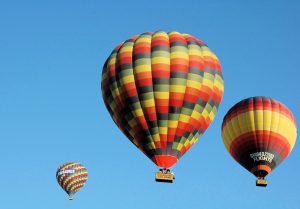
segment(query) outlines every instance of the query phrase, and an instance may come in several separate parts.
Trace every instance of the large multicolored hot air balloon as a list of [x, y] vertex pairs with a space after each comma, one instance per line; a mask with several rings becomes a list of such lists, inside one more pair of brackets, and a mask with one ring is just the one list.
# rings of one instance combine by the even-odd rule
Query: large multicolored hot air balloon
[[86, 168], [82, 165], [79, 163], [68, 162], [60, 166], [57, 170], [56, 174], [56, 178], [59, 184], [63, 189], [69, 196], [69, 199], [71, 200], [73, 199], [73, 195], [83, 187], [88, 178], [88, 172]]
[[263, 97], [253, 97], [241, 101], [232, 107], [225, 116], [222, 125], [222, 135], [224, 144], [228, 151], [232, 156], [239, 163], [258, 178], [257, 182], [257, 186], [267, 186], [267, 181], [263, 178], [270, 173], [289, 155], [295, 144], [296, 138], [296, 124], [292, 112], [283, 104], [271, 98]]
[[106, 61], [103, 68], [102, 79], [102, 93], [105, 104], [114, 121], [122, 131], [130, 140], [137, 147], [158, 166], [162, 168], [171, 168], [177, 161], [198, 139], [208, 127], [215, 116], [223, 94], [223, 78], [220, 63], [215, 54], [201, 41], [190, 35], [176, 32], [168, 32], [159, 31], [154, 33], [149, 32], [130, 38], [116, 47]]

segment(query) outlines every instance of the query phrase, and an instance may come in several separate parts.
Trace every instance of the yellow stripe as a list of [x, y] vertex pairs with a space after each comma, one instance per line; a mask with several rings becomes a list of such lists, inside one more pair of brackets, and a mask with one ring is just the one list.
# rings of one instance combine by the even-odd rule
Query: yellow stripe
[[201, 51], [202, 55], [203, 56], [207, 56], [212, 58], [216, 60], [218, 60], [215, 54], [211, 51], [207, 49], [204, 50], [203, 47]]
[[151, 70], [151, 65], [147, 64], [145, 65], [138, 65], [134, 67], [134, 69], [135, 73], [150, 72]]
[[177, 128], [178, 124], [178, 121], [169, 120], [168, 123], [168, 127], [171, 128]]
[[198, 111], [194, 110], [193, 111], [191, 115], [192, 118], [196, 120], [200, 120], [199, 119], [201, 115]]
[[[75, 191], [76, 192], [80, 190], [84, 185], [82, 182], [81, 184], [73, 185], [71, 189], [69, 190], [71, 191]], [[75, 190], [75, 188], [76, 188], [76, 189]]]
[[77, 179], [77, 180], [70, 183], [66, 188], [67, 191], [70, 190], [72, 191], [74, 187], [79, 185], [83, 185], [84, 183], [79, 184], [77, 183], [81, 180], [83, 180], [87, 181], [87, 178], [85, 177], [81, 177], [83, 178]]
[[[189, 56], [187, 52], [182, 52], [181, 48], [179, 52], [179, 48], [177, 52], [177, 49], [175, 52], [171, 52], [171, 59], [175, 59], [177, 58], [185, 60], [188, 60]], [[172, 48], [173, 50], [173, 47]]]
[[169, 99], [169, 92], [159, 92], [155, 91], [154, 94], [155, 98], [158, 99]]
[[[209, 115], [210, 121], [213, 121], [214, 117], [215, 119], [215, 114], [213, 110], [212, 110]], [[213, 107], [216, 109], [215, 106]], [[216, 111], [218, 110], [214, 110]]]
[[180, 152], [183, 146], [182, 144], [178, 144], [177, 148]]
[[145, 107], [154, 107], [155, 106], [155, 102], [154, 99], [147, 99], [149, 100], [145, 100], [141, 101], [142, 106]]
[[219, 81], [215, 79], [214, 86], [218, 88], [219, 90], [223, 92], [224, 90], [224, 86], [223, 82], [219, 82]]
[[204, 86], [208, 86], [206, 87], [212, 88], [214, 84], [214, 82], [206, 78], [203, 78], [202, 86], [203, 85]]
[[179, 93], [184, 93], [186, 88], [186, 86], [178, 85], [170, 85], [170, 92]]
[[180, 114], [179, 121], [186, 123], [189, 121], [190, 118], [191, 117], [183, 114]]
[[168, 127], [159, 127], [159, 133], [162, 134], [167, 134], [168, 132]]
[[123, 84], [127, 84], [133, 82], [134, 82], [134, 76], [132, 75], [127, 75], [129, 76], [125, 76], [121, 78], [122, 85]]
[[63, 187], [65, 187], [67, 183], [67, 182], [69, 183], [71, 183], [67, 181], [69, 181], [73, 176], [71, 175], [69, 176], [63, 180]]
[[157, 32], [153, 34], [153, 38], [160, 37], [161, 36], [167, 38], [165, 39], [169, 39], [168, 34], [164, 32], [160, 31], [158, 32]]
[[186, 140], [184, 144], [185, 148], [186, 147], [190, 144], [189, 140]]
[[171, 32], [169, 32], [169, 36], [174, 35], [180, 34], [181, 35], [179, 32], [173, 31]]
[[198, 60], [199, 59], [201, 59], [202, 55], [201, 50], [200, 52], [200, 47], [197, 51], [197, 49], [189, 49], [189, 55], [195, 56], [199, 56]]
[[137, 109], [133, 111], [133, 114], [136, 116], [134, 117], [139, 117], [144, 115], [143, 112], [144, 111], [140, 108], [141, 109]]
[[153, 135], [152, 136], [153, 140], [156, 142], [160, 141], [160, 137], [159, 134], [155, 134]]
[[113, 65], [116, 63], [116, 56], [113, 56], [112, 58], [112, 55], [108, 62], [108, 66]]
[[150, 35], [143, 35], [139, 37], [135, 42], [135, 44], [143, 42], [147, 43], [151, 43], [151, 37], [148, 36]]
[[151, 63], [153, 64], [157, 64], [161, 63], [162, 64], [166, 64], [170, 65], [170, 58], [166, 57], [154, 57], [152, 58], [151, 59]]
[[190, 139], [191, 144], [195, 144], [199, 138], [200, 137], [192, 137], [191, 141]]
[[133, 46], [131, 45], [125, 45], [130, 43], [126, 43], [123, 45], [122, 46], [120, 49], [119, 54], [121, 53], [128, 52], [132, 52], [133, 50]]
[[209, 111], [208, 113], [207, 109], [204, 109], [202, 112], [202, 116], [206, 119], [209, 115]]
[[224, 127], [222, 133], [224, 144], [228, 150], [230, 146], [234, 139], [244, 134], [258, 130], [264, 130], [271, 131], [275, 133], [279, 134], [285, 138], [286, 138], [292, 149], [295, 144], [297, 132], [294, 124], [289, 118], [284, 115], [277, 112], [272, 111], [268, 110], [257, 110], [253, 111], [250, 111], [240, 114], [229, 121]]
[[[187, 87], [189, 87], [199, 90], [201, 89], [202, 83], [194, 80], [191, 80], [187, 79], [187, 84], [186, 82]], [[194, 75], [193, 76], [194, 78]]]

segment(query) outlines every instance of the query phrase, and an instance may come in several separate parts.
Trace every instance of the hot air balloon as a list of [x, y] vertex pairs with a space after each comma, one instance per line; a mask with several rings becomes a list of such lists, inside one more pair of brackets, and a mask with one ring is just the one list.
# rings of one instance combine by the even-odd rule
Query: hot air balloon
[[181, 34], [177, 32], [168, 32], [159, 31], [154, 33], [148, 32], [130, 38], [116, 47], [106, 61], [103, 68], [102, 79], [102, 93], [104, 102], [113, 120], [130, 141], [160, 168], [160, 172], [156, 173], [156, 181], [173, 182], [174, 176], [169, 170], [190, 148], [198, 139], [208, 127], [214, 118], [222, 98], [224, 88], [221, 67], [218, 59], [205, 43], [188, 34]]
[[295, 145], [296, 137], [296, 124], [292, 112], [283, 104], [271, 98], [265, 97], [253, 97], [242, 100], [231, 108], [225, 116], [222, 125], [222, 136], [224, 144], [231, 156], [246, 169], [257, 177], [256, 186], [267, 186], [267, 182], [264, 178], [276, 168], [289, 154]]
[[56, 178], [59, 184], [62, 188], [69, 196], [69, 200], [73, 200], [73, 195], [83, 187], [88, 178], [88, 172], [86, 168], [82, 165], [79, 163], [69, 162], [60, 166], [57, 170], [56, 174]]

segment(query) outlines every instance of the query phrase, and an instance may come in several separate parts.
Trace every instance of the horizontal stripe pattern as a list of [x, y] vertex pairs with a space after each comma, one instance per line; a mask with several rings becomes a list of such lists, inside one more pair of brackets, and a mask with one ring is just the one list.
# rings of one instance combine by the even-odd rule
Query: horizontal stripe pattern
[[[237, 161], [244, 167], [258, 177], [263, 177], [269, 173], [279, 165], [289, 154], [295, 145], [297, 132], [296, 127], [296, 123], [292, 113], [285, 105], [271, 98], [265, 97], [253, 97], [241, 101], [232, 107], [225, 116], [222, 125], [222, 136], [224, 144], [226, 148], [236, 161]], [[262, 160], [255, 161], [251, 156], [254, 153], [269, 153], [273, 157], [269, 163], [268, 158], [261, 158]], [[259, 169], [267, 168], [264, 170], [259, 170]]]
[[190, 35], [176, 32], [168, 32], [158, 31], [154, 33], [146, 33], [132, 37], [115, 48], [104, 65], [102, 75], [102, 93], [105, 104], [113, 120], [127, 137], [147, 156], [160, 167], [170, 167], [192, 146], [208, 127], [214, 118], [222, 98], [224, 87], [221, 66], [217, 57], [203, 42]]

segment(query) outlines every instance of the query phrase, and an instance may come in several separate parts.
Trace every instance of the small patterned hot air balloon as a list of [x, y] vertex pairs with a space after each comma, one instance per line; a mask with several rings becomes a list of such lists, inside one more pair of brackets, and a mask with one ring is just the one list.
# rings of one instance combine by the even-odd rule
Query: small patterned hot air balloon
[[106, 61], [103, 68], [102, 79], [102, 93], [105, 104], [113, 120], [132, 143], [136, 146], [164, 172], [165, 176], [171, 175], [168, 169], [174, 165], [180, 157], [184, 155], [210, 125], [215, 116], [223, 94], [223, 78], [220, 64], [218, 59], [205, 43], [188, 34], [181, 34], [177, 32], [168, 32], [159, 31], [154, 33], [149, 32], [130, 38], [116, 47]]
[[295, 120], [291, 111], [283, 104], [271, 98], [263, 97], [253, 97], [241, 101], [232, 107], [225, 116], [222, 125], [222, 136], [224, 144], [228, 151], [236, 161], [257, 177], [257, 186], [267, 186], [267, 181], [263, 178], [270, 173], [289, 155], [295, 144], [297, 132]]
[[73, 199], [73, 195], [83, 187], [88, 178], [88, 172], [86, 168], [82, 165], [79, 163], [69, 162], [60, 166], [57, 170], [56, 174], [56, 178], [59, 184], [63, 189], [69, 196], [69, 199], [71, 200]]

